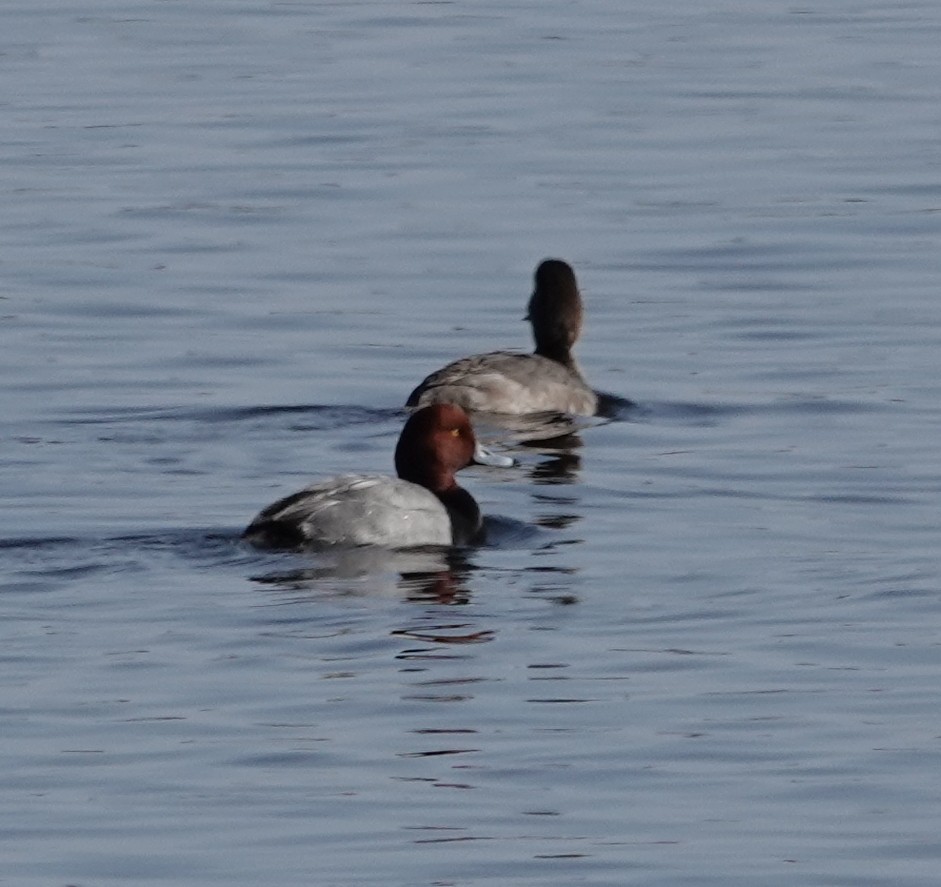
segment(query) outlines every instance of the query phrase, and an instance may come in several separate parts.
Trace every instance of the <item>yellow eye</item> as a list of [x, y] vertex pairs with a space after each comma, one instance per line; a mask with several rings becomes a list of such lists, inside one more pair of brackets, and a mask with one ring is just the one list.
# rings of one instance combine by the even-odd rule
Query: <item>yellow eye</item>
[[451, 429], [450, 434], [455, 437], [460, 437], [461, 432], [460, 428], [455, 427]]

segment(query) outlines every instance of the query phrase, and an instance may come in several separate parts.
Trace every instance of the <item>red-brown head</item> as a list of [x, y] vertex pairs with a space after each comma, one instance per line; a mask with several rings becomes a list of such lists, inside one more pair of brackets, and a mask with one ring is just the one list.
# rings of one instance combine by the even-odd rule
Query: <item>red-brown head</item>
[[452, 489], [458, 485], [453, 473], [473, 463], [476, 443], [474, 433], [467, 415], [460, 407], [450, 404], [435, 404], [418, 410], [410, 416], [402, 430], [395, 452], [395, 466], [399, 478], [419, 484], [437, 493]]

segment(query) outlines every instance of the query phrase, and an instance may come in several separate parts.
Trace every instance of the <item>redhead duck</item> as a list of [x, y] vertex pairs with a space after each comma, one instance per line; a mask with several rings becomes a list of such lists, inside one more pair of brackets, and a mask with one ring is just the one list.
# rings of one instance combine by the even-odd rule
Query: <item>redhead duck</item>
[[529, 302], [527, 318], [531, 323], [536, 347], [533, 354], [498, 351], [462, 358], [429, 375], [411, 394], [405, 404], [410, 407], [419, 407], [434, 403], [454, 403], [467, 410], [518, 415], [551, 411], [579, 415], [593, 415], [598, 411], [599, 398], [582, 377], [571, 351], [580, 333], [582, 324], [582, 304], [573, 270], [565, 261], [547, 258], [536, 269], [534, 290]]
[[493, 465], [511, 465], [513, 460], [491, 454], [478, 445], [466, 413], [458, 406], [439, 404], [420, 409], [409, 417], [399, 437], [394, 459], [398, 478], [378, 475], [344, 475], [313, 484], [268, 506], [253, 519], [242, 538], [260, 547], [293, 548], [338, 545], [350, 546], [371, 545], [398, 548], [428, 545], [466, 545], [480, 540], [483, 528], [480, 510], [472, 495], [457, 484], [454, 473], [475, 461]]

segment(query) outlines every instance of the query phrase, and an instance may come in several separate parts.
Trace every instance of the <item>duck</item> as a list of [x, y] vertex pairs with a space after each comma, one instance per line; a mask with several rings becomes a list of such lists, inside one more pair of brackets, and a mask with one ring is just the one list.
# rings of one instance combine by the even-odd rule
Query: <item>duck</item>
[[508, 351], [497, 351], [461, 358], [428, 375], [409, 395], [405, 406], [415, 408], [437, 403], [454, 403], [469, 412], [519, 415], [551, 412], [593, 417], [599, 410], [599, 397], [584, 379], [572, 353], [572, 348], [581, 333], [583, 311], [581, 298], [573, 269], [568, 263], [560, 259], [549, 258], [542, 261], [535, 270], [534, 287], [525, 319], [531, 323], [535, 349], [531, 354]]
[[397, 477], [374, 474], [347, 474], [316, 482], [265, 507], [246, 528], [241, 538], [258, 548], [293, 549], [338, 546], [379, 546], [393, 549], [426, 546], [468, 546], [483, 541], [483, 520], [479, 506], [471, 494], [456, 483], [455, 472], [475, 462], [506, 467], [514, 460], [486, 450], [477, 443], [467, 412], [454, 404], [433, 404], [411, 413], [402, 430], [393, 456]]

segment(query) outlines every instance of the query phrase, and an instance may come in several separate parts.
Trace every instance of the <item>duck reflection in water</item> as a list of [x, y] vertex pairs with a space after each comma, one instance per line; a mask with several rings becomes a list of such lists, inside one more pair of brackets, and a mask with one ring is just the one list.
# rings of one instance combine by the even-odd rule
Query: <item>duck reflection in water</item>
[[581, 464], [580, 450], [582, 446], [581, 437], [576, 433], [569, 433], [558, 437], [541, 441], [530, 441], [522, 445], [526, 450], [536, 452], [543, 458], [528, 470], [529, 476], [535, 484], [543, 485], [562, 484], [568, 485], [577, 482]]
[[314, 591], [318, 595], [381, 597], [390, 595], [411, 600], [444, 604], [465, 604], [470, 598], [467, 581], [473, 569], [466, 550], [428, 547], [397, 551], [366, 547], [356, 548], [340, 548], [312, 553], [303, 558], [305, 562], [294, 567], [251, 576], [251, 581], [286, 594], [286, 600], [308, 599]]

